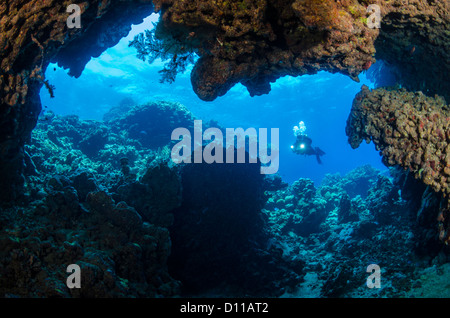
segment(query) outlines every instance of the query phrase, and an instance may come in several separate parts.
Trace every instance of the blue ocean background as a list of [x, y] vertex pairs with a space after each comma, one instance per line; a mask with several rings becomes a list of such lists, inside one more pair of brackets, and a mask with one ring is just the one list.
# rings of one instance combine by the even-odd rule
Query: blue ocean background
[[[55, 87], [55, 98], [50, 98], [48, 91], [44, 87], [41, 92], [43, 110], [50, 110], [59, 115], [77, 115], [82, 119], [102, 120], [104, 114], [111, 108], [118, 105], [125, 98], [132, 98], [138, 105], [154, 100], [165, 100], [183, 103], [198, 119], [205, 121], [216, 120], [222, 127], [231, 128], [279, 128], [280, 165], [278, 173], [285, 181], [290, 183], [300, 178], [311, 178], [318, 187], [326, 174], [339, 173], [343, 175], [357, 167], [368, 164], [382, 171], [387, 169], [381, 162], [381, 158], [373, 144], [364, 144], [354, 151], [348, 143], [345, 128], [353, 99], [364, 83], [372, 89], [373, 83], [363, 74], [359, 75], [360, 83], [356, 83], [347, 76], [322, 72], [315, 75], [296, 77], [285, 77], [272, 84], [272, 91], [267, 95], [250, 97], [245, 87], [239, 84], [234, 87], [225, 95], [212, 102], [205, 102], [199, 99], [192, 89], [189, 71], [179, 75], [173, 84], [161, 84], [159, 70], [163, 69], [163, 61], [156, 61], [151, 65], [137, 58], [135, 49], [127, 46], [135, 35], [153, 27], [159, 16], [154, 13], [141, 24], [133, 26], [131, 32], [114, 47], [107, 50], [98, 58], [92, 58], [79, 78], [71, 78], [67, 71], [52, 63], [47, 69], [46, 77]], [[319, 165], [314, 156], [305, 157], [294, 154], [289, 147], [296, 141], [292, 128], [300, 122], [305, 121], [308, 136], [313, 140], [313, 146], [319, 147], [327, 153], [322, 159], [323, 164]]]

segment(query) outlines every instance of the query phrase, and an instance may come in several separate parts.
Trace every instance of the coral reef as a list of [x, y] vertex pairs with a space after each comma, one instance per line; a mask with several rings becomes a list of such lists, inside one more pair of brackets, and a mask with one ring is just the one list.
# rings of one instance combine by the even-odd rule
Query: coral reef
[[123, 114], [128, 112], [131, 108], [137, 104], [134, 100], [134, 99], [128, 96], [126, 97], [125, 97], [120, 101], [118, 105], [115, 105], [110, 108], [103, 116], [103, 121], [107, 122], [113, 119], [116, 119], [122, 116]]
[[[424, 96], [437, 93], [448, 99], [449, 1], [266, 0], [207, 1], [154, 0], [155, 10], [162, 14], [155, 35], [162, 41], [174, 41], [199, 55], [191, 75], [194, 92], [205, 101], [225, 94], [236, 82], [245, 85], [252, 96], [269, 92], [271, 82], [285, 75], [297, 76], [325, 71], [342, 73], [355, 79], [378, 59], [386, 60], [396, 74], [398, 82], [411, 91], [421, 90], [425, 93], [381, 89], [370, 92], [366, 87], [355, 97], [347, 129], [352, 146], [357, 147], [362, 140], [373, 140], [388, 165], [399, 165], [408, 171], [394, 180], [368, 172], [364, 178], [330, 176], [334, 180], [346, 180], [350, 183], [331, 182], [316, 188], [310, 180], [301, 179], [289, 187], [278, 180], [251, 179], [251, 170], [229, 171], [225, 168], [209, 172], [217, 177], [208, 181], [223, 187], [230, 197], [247, 199], [254, 205], [246, 207], [232, 201], [233, 214], [225, 215], [227, 202], [197, 175], [205, 167], [173, 167], [168, 162], [168, 146], [160, 142], [167, 133], [154, 121], [152, 131], [138, 119], [148, 113], [149, 106], [130, 107], [127, 114], [113, 115], [104, 123], [81, 121], [76, 116], [62, 117], [50, 115], [38, 122], [41, 107], [39, 92], [44, 85], [53, 97], [58, 89], [43, 76], [49, 62], [54, 60], [78, 77], [88, 60], [113, 45], [135, 24], [154, 10], [150, 0], [97, 0], [81, 3], [83, 28], [69, 29], [66, 24], [68, 1], [9, 0], [0, 4], [0, 202], [0, 295], [4, 297], [155, 297], [207, 292], [186, 277], [187, 289], [170, 273], [182, 274], [183, 270], [167, 266], [173, 259], [200, 266], [206, 257], [211, 256], [212, 268], [229, 279], [220, 287], [213, 272], [203, 277], [206, 288], [218, 288], [221, 295], [272, 296], [301, 294], [305, 284], [316, 283], [315, 294], [328, 297], [418, 295], [422, 277], [435, 277], [433, 270], [447, 272], [448, 247], [436, 241], [450, 241], [448, 198], [448, 108], [443, 99]], [[380, 292], [361, 287], [366, 267], [371, 262], [386, 266], [386, 283]], [[186, 123], [191, 115], [171, 105], [153, 108], [165, 122]], [[85, 289], [69, 289], [65, 285], [67, 264], [80, 263]], [[366, 7], [370, 2], [381, 7], [382, 29], [368, 29]], [[198, 184], [204, 191], [192, 197], [183, 196], [183, 186], [191, 195]], [[224, 180], [239, 181], [250, 186], [227, 187]], [[402, 197], [418, 197], [408, 205], [397, 196], [400, 187]], [[193, 258], [186, 258], [182, 246], [187, 241]], [[258, 212], [260, 196], [268, 199], [268, 205]], [[225, 267], [231, 263], [231, 270], [238, 272], [239, 283]], [[360, 183], [364, 193], [358, 194], [352, 182]], [[210, 231], [203, 232], [202, 220], [211, 225]], [[201, 278], [203, 274], [191, 269], [192, 277]], [[173, 242], [168, 227], [177, 229]], [[167, 74], [171, 77], [178, 69], [169, 68]], [[207, 235], [213, 235], [215, 242], [206, 242]], [[415, 185], [412, 174], [423, 182]], [[420, 272], [432, 263], [433, 269]], [[177, 223], [183, 220], [193, 228]]]
[[192, 130], [195, 117], [188, 111], [186, 107], [178, 103], [160, 101], [162, 102], [153, 102], [143, 105], [134, 106], [126, 112], [122, 112], [120, 115], [114, 116], [108, 113], [104, 114], [106, 118], [113, 117], [108, 121], [113, 128], [113, 133], [126, 132], [126, 137], [139, 141], [143, 147], [148, 148], [155, 149], [159, 147], [163, 147], [167, 142], [171, 140], [171, 134], [173, 130], [179, 127], [183, 127]]
[[[131, 140], [124, 131], [101, 122], [84, 121], [75, 116], [61, 117], [48, 113], [43, 115], [26, 146], [27, 166], [26, 190], [22, 199], [24, 203], [0, 211], [1, 222], [2, 260], [0, 266], [1, 296], [6, 297], [170, 297], [180, 293], [181, 284], [170, 276], [167, 269], [167, 262], [172, 246], [168, 228], [174, 218], [169, 212], [181, 204], [181, 183], [177, 169], [167, 164], [167, 150], [142, 147], [140, 142]], [[70, 264], [79, 264], [81, 271], [82, 289], [68, 289], [65, 283], [66, 267]], [[181, 124], [183, 108], [171, 107], [164, 121], [172, 120], [176, 124]], [[147, 115], [158, 114], [157, 102], [150, 107], [143, 105], [140, 109], [148, 108]], [[165, 109], [168, 103], [160, 103], [161, 109]], [[100, 132], [106, 138], [98, 138]]]
[[[173, 296], [178, 292], [180, 284], [168, 275], [166, 263], [171, 244], [167, 229], [144, 222], [134, 209], [123, 202], [116, 203], [105, 191], [93, 191], [88, 193], [85, 204], [79, 198], [80, 194], [75, 188], [75, 180], [54, 176], [42, 190], [41, 199], [33, 200], [27, 207], [17, 207], [2, 211], [1, 251], [2, 257], [0, 268], [0, 294], [4, 297], [147, 297]], [[68, 289], [65, 283], [67, 277], [66, 268], [70, 264], [80, 265], [82, 289]]]
[[[25, 148], [27, 156], [25, 191], [21, 204], [0, 210], [0, 242], [1, 248], [0, 275], [0, 297], [176, 297], [180, 296], [305, 297], [389, 297], [420, 296], [427, 284], [423, 280], [438, 271], [445, 270], [448, 259], [448, 247], [440, 242], [436, 228], [436, 215], [444, 199], [414, 178], [412, 172], [391, 168], [389, 177], [369, 166], [360, 167], [345, 175], [329, 174], [317, 188], [310, 179], [300, 179], [291, 184], [284, 183], [280, 176], [261, 176], [259, 164], [196, 164], [174, 165], [170, 163], [168, 146], [151, 148], [128, 135], [137, 111], [151, 118], [179, 125], [192, 115], [180, 105], [163, 102], [153, 102], [146, 105], [131, 106], [126, 114], [106, 122], [85, 121], [73, 116], [62, 117], [49, 113], [40, 120]], [[370, 264], [378, 264], [384, 269], [382, 290], [371, 290], [361, 284], [367, 276], [366, 267]], [[68, 264], [78, 264], [81, 269], [82, 289], [68, 289], [66, 283]], [[107, 139], [99, 142], [97, 153], [82, 148], [83, 140], [94, 140], [98, 129], [106, 131]]]
[[368, 195], [368, 191], [373, 184], [373, 182], [377, 180], [379, 173], [380, 172], [369, 165], [363, 165], [365, 166], [358, 167], [351, 171], [345, 176], [340, 176], [340, 174], [329, 175], [322, 181], [321, 188], [334, 188], [336, 183], [340, 184], [341, 186], [351, 198], [359, 195], [364, 198]]
[[[420, 213], [432, 218], [434, 210], [439, 206], [439, 200], [428, 202], [428, 210], [420, 212], [427, 192], [421, 183], [416, 184], [417, 180], [408, 178], [407, 173], [401, 169], [391, 168], [392, 177], [387, 177], [368, 165], [356, 169], [343, 176], [330, 174], [323, 180], [322, 185], [316, 188], [309, 179], [301, 179], [285, 188], [266, 190], [267, 201], [262, 211], [268, 216], [268, 231], [273, 237], [273, 244], [282, 248], [284, 257], [303, 261], [304, 281], [297, 281], [296, 288], [286, 289], [284, 297], [427, 297], [422, 290], [430, 287], [425, 280], [430, 274], [436, 276], [435, 271], [444, 268], [448, 258], [448, 247], [439, 242], [435, 229], [436, 223], [425, 223], [415, 217]], [[292, 205], [301, 206], [322, 207], [324, 217], [316, 218], [314, 224], [308, 224], [316, 230], [308, 233], [290, 225], [287, 220], [294, 218], [302, 218], [305, 213]], [[369, 264], [377, 264], [382, 268], [381, 289], [369, 289], [364, 283], [367, 277], [366, 269]], [[352, 193], [353, 188], [346, 188], [351, 182], [366, 189], [363, 197], [358, 193]], [[406, 198], [411, 191], [417, 193], [416, 202], [406, 201], [399, 196], [399, 188]], [[297, 201], [293, 194], [300, 189], [306, 194]], [[361, 178], [366, 171], [367, 179]]]
[[126, 180], [122, 183], [119, 183], [115, 190], [116, 191], [114, 197], [118, 200], [128, 202], [139, 211], [143, 218], [155, 225], [167, 227], [173, 225], [173, 214], [170, 212], [181, 204], [181, 181], [177, 169], [169, 166], [167, 162], [159, 160], [154, 160], [139, 181], [132, 181]]
[[413, 292], [407, 293], [407, 297], [418, 297], [418, 296], [426, 298], [446, 298], [450, 297], [449, 291], [447, 287], [447, 283], [448, 277], [450, 273], [450, 266], [447, 262], [447, 264], [441, 264], [430, 267], [423, 271], [420, 278], [420, 283], [417, 284], [417, 288]]
[[186, 165], [181, 174], [183, 193], [182, 205], [174, 211], [175, 222], [171, 229], [173, 244], [173, 252], [169, 260], [169, 268], [174, 277], [184, 283], [185, 292], [203, 295], [210, 293], [226, 293], [233, 296], [264, 295], [279, 296], [287, 288], [301, 278], [302, 263], [280, 258], [276, 248], [269, 253], [267, 249], [269, 237], [264, 233], [264, 222], [261, 208], [264, 203], [263, 199], [262, 176], [260, 172], [260, 165], [250, 163], [235, 165], [202, 163], [193, 165]]
[[316, 190], [312, 181], [308, 179], [301, 179], [294, 182], [294, 184], [286, 189], [281, 191], [275, 195], [270, 197], [266, 206], [274, 210], [270, 214], [269, 222], [276, 224], [279, 232], [286, 233], [291, 231], [299, 235], [304, 236], [320, 231], [320, 225], [327, 216], [325, 201], [316, 195]]
[[[130, 106], [129, 111], [106, 122], [81, 120], [76, 116], [56, 116], [50, 112], [43, 115], [25, 148], [27, 156], [25, 191], [22, 197], [22, 204], [0, 210], [2, 257], [0, 264], [0, 297], [167, 297], [208, 293], [214, 290], [222, 295], [278, 296], [302, 279], [302, 261], [283, 258], [279, 248], [268, 243], [270, 239], [265, 230], [261, 208], [264, 203], [263, 186], [270, 182], [264, 182], [258, 164], [232, 165], [175, 165], [169, 160], [170, 128], [185, 125], [193, 116], [183, 105], [165, 102], [152, 102], [145, 105]], [[131, 133], [132, 127], [150, 123], [150, 133], [156, 133], [167, 145], [147, 143]], [[82, 289], [69, 289], [66, 285], [66, 266], [77, 263], [81, 269]], [[102, 130], [106, 139], [96, 138]], [[280, 184], [273, 180], [273, 188]]]

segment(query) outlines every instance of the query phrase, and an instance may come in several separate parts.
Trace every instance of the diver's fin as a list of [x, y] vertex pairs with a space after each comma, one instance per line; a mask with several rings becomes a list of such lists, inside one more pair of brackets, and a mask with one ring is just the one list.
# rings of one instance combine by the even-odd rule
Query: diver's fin
[[317, 155], [318, 154], [320, 156], [325, 155], [326, 153], [318, 147], [315, 147], [315, 151]]
[[326, 153], [319, 148], [320, 147], [315, 147], [315, 150], [316, 158], [319, 164], [323, 164], [322, 163], [320, 156], [326, 155], [324, 154]]
[[316, 154], [317, 162], [320, 164], [322, 164], [322, 162], [320, 158], [320, 155], [318, 154]]

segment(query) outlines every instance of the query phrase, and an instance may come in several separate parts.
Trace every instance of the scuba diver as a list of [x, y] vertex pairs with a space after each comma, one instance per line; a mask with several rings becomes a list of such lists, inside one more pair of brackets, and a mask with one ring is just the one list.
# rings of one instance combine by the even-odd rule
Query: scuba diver
[[319, 164], [323, 164], [320, 157], [326, 154], [318, 147], [311, 147], [312, 139], [307, 136], [305, 132], [306, 132], [306, 127], [303, 121], [300, 121], [299, 126], [294, 126], [294, 135], [297, 137], [294, 145], [291, 146], [292, 151], [297, 154], [310, 155], [315, 155], [317, 160]]

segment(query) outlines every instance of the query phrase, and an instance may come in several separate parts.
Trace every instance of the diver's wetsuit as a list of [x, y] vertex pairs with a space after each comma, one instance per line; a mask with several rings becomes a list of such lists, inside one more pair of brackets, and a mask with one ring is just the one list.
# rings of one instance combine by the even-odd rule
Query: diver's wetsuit
[[321, 156], [325, 155], [325, 152], [320, 149], [321, 148], [315, 147], [314, 148], [310, 145], [312, 144], [312, 140], [308, 137], [305, 135], [298, 135], [295, 143], [292, 148], [293, 150], [296, 154], [311, 155], [316, 155], [317, 160], [319, 164], [322, 164], [320, 157]]

